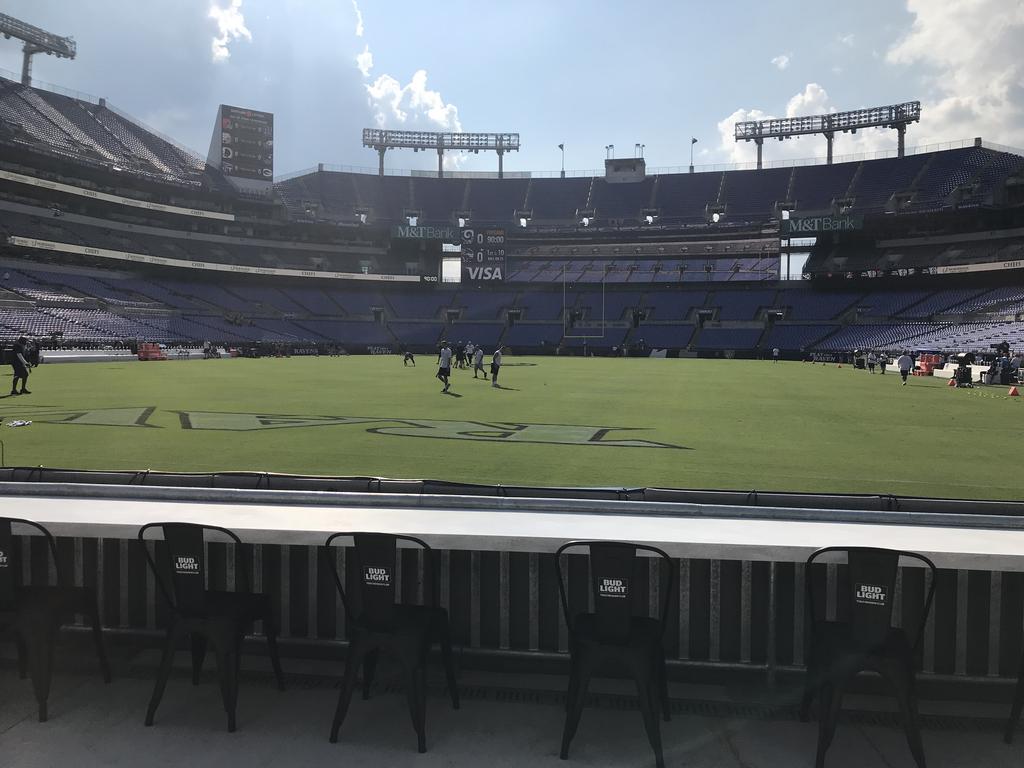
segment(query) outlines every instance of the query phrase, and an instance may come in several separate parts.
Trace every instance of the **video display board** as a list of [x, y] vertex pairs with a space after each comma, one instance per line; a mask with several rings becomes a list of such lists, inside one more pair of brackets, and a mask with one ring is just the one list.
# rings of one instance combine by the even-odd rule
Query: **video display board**
[[461, 233], [462, 261], [462, 281], [468, 283], [484, 283], [504, 280], [504, 274], [506, 270], [506, 233], [504, 228], [486, 227], [488, 228], [462, 228]]
[[219, 125], [220, 139], [220, 168], [224, 175], [247, 179], [273, 181], [273, 157], [274, 153], [273, 114], [221, 104]]

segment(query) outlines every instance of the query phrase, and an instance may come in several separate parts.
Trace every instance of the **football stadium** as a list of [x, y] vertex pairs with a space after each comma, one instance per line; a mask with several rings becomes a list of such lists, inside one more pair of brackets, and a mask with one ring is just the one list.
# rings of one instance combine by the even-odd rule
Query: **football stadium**
[[[319, 764], [341, 759], [388, 766], [419, 758], [446, 765], [535, 764], [560, 757], [585, 765], [919, 765], [1020, 765], [1024, 754], [1013, 739], [1024, 698], [1024, 544], [1020, 446], [1024, 347], [1024, 151], [975, 136], [917, 147], [913, 133], [932, 118], [920, 101], [734, 122], [734, 142], [757, 147], [751, 164], [649, 168], [642, 145], [589, 171], [529, 172], [514, 162], [529, 134], [364, 128], [362, 169], [325, 164], [286, 174], [273, 161], [294, 116], [211, 102], [209, 152], [197, 153], [107, 101], [32, 81], [32, 57], [77, 58], [76, 41], [0, 13], [0, 33], [25, 47], [23, 73], [0, 77], [0, 359], [12, 385], [0, 384], [0, 751], [7, 765]], [[848, 157], [833, 152], [834, 140], [872, 129], [888, 133], [891, 149]], [[820, 139], [821, 158], [772, 159], [787, 138]], [[437, 154], [437, 169], [398, 170], [409, 151]], [[465, 170], [451, 158], [485, 155], [495, 170]]]

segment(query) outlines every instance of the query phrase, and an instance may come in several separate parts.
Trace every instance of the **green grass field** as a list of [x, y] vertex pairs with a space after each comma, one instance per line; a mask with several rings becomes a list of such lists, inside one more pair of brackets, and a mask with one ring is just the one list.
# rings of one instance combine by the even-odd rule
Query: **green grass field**
[[916, 377], [901, 388], [898, 375], [872, 376], [845, 366], [742, 361], [570, 358], [507, 358], [499, 391], [465, 371], [454, 371], [452, 396], [441, 395], [432, 358], [420, 355], [418, 368], [403, 368], [399, 356], [44, 365], [31, 374], [32, 396], [0, 398], [2, 419], [32, 419], [32, 426], [0, 429], [7, 464], [100, 469], [251, 470], [340, 475], [364, 475], [512, 484], [638, 486], [889, 493], [967, 498], [1020, 498], [1019, 426], [1024, 408], [1001, 387], [969, 391], [947, 388], [944, 381]]

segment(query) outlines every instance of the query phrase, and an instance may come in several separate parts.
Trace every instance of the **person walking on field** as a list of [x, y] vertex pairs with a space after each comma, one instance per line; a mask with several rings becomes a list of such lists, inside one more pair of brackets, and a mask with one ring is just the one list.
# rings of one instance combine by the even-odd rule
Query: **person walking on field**
[[449, 392], [450, 384], [449, 378], [451, 373], [452, 349], [446, 341], [440, 350], [438, 362], [439, 366], [436, 376], [444, 385], [442, 393]]
[[878, 356], [878, 362], [880, 370], [880, 374], [884, 375], [886, 371], [886, 367], [890, 361], [886, 353], [881, 351]]
[[[27, 358], [29, 354], [28, 349], [28, 342], [26, 336], [20, 336], [13, 345], [11, 352], [11, 363], [13, 370], [12, 388], [11, 395], [27, 395], [32, 393], [27, 388], [27, 382], [30, 364]], [[22, 384], [19, 392], [18, 385], [19, 380]]]
[[904, 352], [896, 361], [899, 368], [903, 386], [906, 386], [908, 376], [914, 367], [914, 360], [908, 352]]
[[493, 353], [491, 365], [491, 375], [492, 387], [499, 388], [498, 379], [499, 374], [502, 363], [502, 347], [498, 346]]
[[477, 347], [473, 354], [473, 360], [474, 378], [478, 378], [477, 373], [479, 372], [483, 374], [483, 379], [487, 381], [487, 373], [483, 365], [483, 361], [484, 353], [482, 347]]

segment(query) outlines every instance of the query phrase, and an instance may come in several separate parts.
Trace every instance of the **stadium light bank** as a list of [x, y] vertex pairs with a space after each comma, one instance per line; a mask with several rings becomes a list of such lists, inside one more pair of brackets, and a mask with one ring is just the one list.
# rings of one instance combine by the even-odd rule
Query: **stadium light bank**
[[438, 178], [444, 178], [443, 159], [445, 151], [467, 151], [475, 154], [481, 151], [495, 151], [498, 156], [498, 177], [503, 179], [503, 156], [505, 152], [520, 150], [520, 137], [518, 133], [465, 133], [406, 131], [366, 128], [363, 132], [363, 146], [375, 149], [379, 156], [379, 175], [384, 176], [384, 162], [385, 154], [388, 149], [403, 148], [411, 148], [415, 151], [435, 149], [438, 155]]
[[834, 135], [837, 131], [855, 133], [859, 129], [876, 127], [891, 128], [898, 132], [898, 157], [904, 157], [906, 125], [920, 120], [921, 106], [919, 100], [904, 103], [822, 115], [740, 122], [734, 125], [734, 137], [736, 141], [754, 141], [757, 146], [757, 169], [762, 169], [762, 146], [765, 139], [775, 138], [780, 141], [800, 135], [823, 134], [827, 142], [827, 164], [832, 164]]

